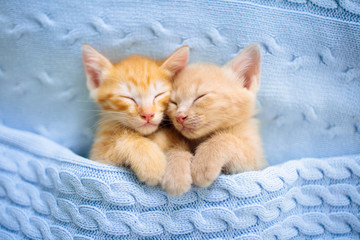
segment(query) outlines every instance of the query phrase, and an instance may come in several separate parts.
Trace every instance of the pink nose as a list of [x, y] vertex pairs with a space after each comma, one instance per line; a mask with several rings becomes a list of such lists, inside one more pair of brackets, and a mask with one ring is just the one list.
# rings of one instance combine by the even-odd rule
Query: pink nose
[[183, 123], [188, 116], [186, 115], [181, 115], [176, 117], [177, 121], [181, 124], [183, 124]]
[[142, 119], [146, 120], [148, 124], [150, 121], [150, 120], [154, 118], [154, 113], [145, 113], [140, 115]]

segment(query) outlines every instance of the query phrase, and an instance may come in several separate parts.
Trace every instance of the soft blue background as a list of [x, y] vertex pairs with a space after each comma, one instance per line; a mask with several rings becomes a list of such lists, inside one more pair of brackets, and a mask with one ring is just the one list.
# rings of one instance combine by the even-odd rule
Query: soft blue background
[[263, 55], [261, 88], [259, 94], [260, 118], [262, 122], [262, 133], [268, 161], [273, 164], [301, 157], [322, 157], [356, 153], [360, 153], [360, 45], [359, 2], [346, 0], [336, 1], [328, 0], [298, 1], [180, 1], [105, 1], [58, 1], [53, 3], [34, 1], [0, 1], [0, 121], [4, 125], [37, 133], [53, 140], [82, 155], [86, 155], [92, 140], [96, 119], [95, 106], [88, 97], [80, 51], [82, 43], [89, 43], [115, 62], [127, 55], [136, 53], [158, 58], [163, 58], [182, 45], [187, 44], [191, 47], [191, 61], [209, 61], [222, 64], [234, 57], [243, 47], [252, 42], [259, 42]]

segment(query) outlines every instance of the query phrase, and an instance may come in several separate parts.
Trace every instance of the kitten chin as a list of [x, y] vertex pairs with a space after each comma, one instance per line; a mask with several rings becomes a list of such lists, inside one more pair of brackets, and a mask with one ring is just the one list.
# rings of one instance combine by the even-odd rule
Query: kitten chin
[[136, 128], [135, 130], [141, 134], [141, 135], [146, 136], [147, 136], [153, 133], [157, 130], [159, 125], [158, 124], [146, 123], [141, 126]]
[[[197, 128], [193, 128], [185, 127], [179, 124], [175, 123], [174, 124], [175, 128], [184, 136], [189, 139], [194, 140], [208, 136], [213, 131], [210, 129], [206, 129], [206, 128], [201, 126]], [[210, 122], [208, 125], [210, 126]]]

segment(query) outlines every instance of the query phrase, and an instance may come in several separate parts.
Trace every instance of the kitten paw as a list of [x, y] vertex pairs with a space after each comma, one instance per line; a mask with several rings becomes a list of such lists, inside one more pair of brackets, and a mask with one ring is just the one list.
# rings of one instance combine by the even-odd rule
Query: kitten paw
[[221, 166], [213, 165], [212, 164], [200, 161], [195, 157], [193, 162], [191, 166], [191, 174], [193, 183], [198, 186], [203, 187], [207, 187], [213, 183], [220, 174], [221, 170]]
[[135, 168], [134, 170], [140, 181], [145, 182], [146, 184], [151, 186], [158, 185], [163, 177], [165, 173], [166, 161], [165, 155], [160, 151], [154, 151], [154, 152], [143, 157], [143, 159], [135, 171]]
[[191, 186], [192, 180], [189, 169], [189, 174], [183, 175], [185, 176], [176, 175], [165, 173], [164, 177], [161, 184], [163, 189], [167, 191], [170, 195], [181, 195], [186, 192], [190, 190]]
[[165, 174], [161, 182], [162, 188], [166, 190], [170, 195], [180, 195], [190, 190], [192, 182], [192, 179], [190, 169], [190, 165], [192, 154], [188, 152], [178, 152], [180, 153], [168, 155], [168, 161]]

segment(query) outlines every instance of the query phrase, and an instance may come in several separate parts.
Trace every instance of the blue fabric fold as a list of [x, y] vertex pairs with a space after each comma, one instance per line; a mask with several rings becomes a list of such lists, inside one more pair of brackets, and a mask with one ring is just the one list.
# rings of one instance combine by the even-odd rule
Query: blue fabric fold
[[360, 201], [359, 185], [360, 179], [360, 155], [356, 155], [317, 159], [303, 159], [290, 161], [281, 165], [269, 167], [261, 171], [247, 172], [235, 175], [221, 175], [215, 183], [207, 188], [192, 187], [191, 191], [181, 196], [170, 196], [159, 187], [150, 187], [140, 183], [132, 172], [126, 169], [102, 164], [85, 159], [73, 153], [67, 149], [43, 137], [31, 133], [0, 126], [0, 239], [54, 239], [128, 239], [149, 237], [160, 238], [206, 239], [284, 239], [303, 238], [326, 239], [336, 237], [347, 239], [358, 239], [360, 231], [359, 211]]

